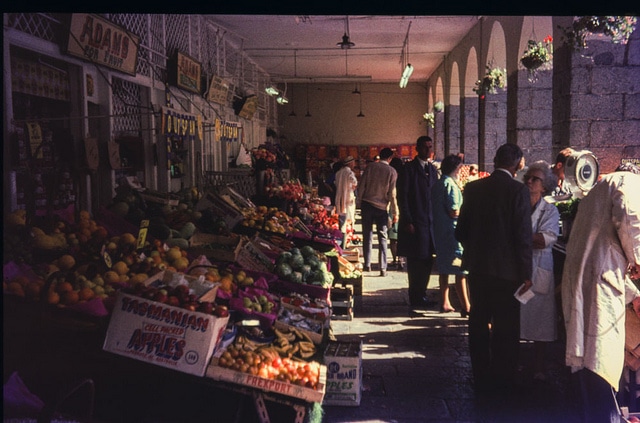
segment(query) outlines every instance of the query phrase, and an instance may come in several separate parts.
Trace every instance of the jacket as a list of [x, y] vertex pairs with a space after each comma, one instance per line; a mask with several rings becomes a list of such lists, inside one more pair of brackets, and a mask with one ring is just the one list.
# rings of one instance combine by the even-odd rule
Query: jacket
[[640, 292], [626, 275], [627, 266], [631, 263], [640, 263], [640, 176], [627, 172], [615, 172], [603, 177], [580, 202], [567, 246], [562, 281], [562, 302], [566, 332], [566, 363], [574, 372], [586, 368], [599, 375], [617, 390], [624, 363], [625, 321], [625, 305], [631, 302]]

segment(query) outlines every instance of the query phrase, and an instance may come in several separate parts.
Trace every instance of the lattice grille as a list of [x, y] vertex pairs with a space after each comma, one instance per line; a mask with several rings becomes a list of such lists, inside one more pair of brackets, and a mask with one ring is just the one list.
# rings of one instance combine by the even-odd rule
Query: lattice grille
[[202, 34], [201, 27], [201, 20], [199, 16], [195, 15], [190, 15], [189, 20], [191, 32], [190, 40], [191, 42], [190, 50], [191, 54], [196, 60], [201, 61], [200, 50], [199, 46], [200, 44]]
[[45, 40], [59, 43], [62, 34], [66, 32], [62, 27], [59, 14], [43, 13], [13, 13], [9, 15], [9, 26], [26, 33]]
[[166, 15], [166, 51], [169, 56], [172, 56], [177, 50], [185, 53], [190, 54], [189, 47], [189, 32], [186, 30], [189, 24], [187, 15], [178, 15], [173, 14], [169, 15]]
[[141, 48], [138, 49], [137, 73], [148, 77], [150, 73], [149, 63], [147, 59], [148, 54], [148, 50], [142, 46], [148, 46], [148, 40], [145, 38], [149, 35], [148, 20], [148, 15], [144, 14], [111, 14], [109, 18], [112, 22], [125, 28], [132, 33], [140, 37]]
[[206, 25], [203, 34], [203, 38], [201, 44], [201, 50], [200, 55], [203, 66], [203, 71], [209, 75], [219, 75], [217, 60], [217, 49], [218, 37], [216, 32], [210, 25]]
[[141, 89], [139, 85], [114, 77], [112, 82], [113, 98], [113, 104], [114, 124], [113, 129], [114, 133], [119, 135], [124, 134], [139, 134], [141, 130], [141, 118], [140, 114], [141, 96]]

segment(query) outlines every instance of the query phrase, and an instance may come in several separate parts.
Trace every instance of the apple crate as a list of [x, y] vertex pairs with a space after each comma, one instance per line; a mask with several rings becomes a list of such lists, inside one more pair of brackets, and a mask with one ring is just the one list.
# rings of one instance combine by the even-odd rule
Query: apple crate
[[215, 300], [220, 283], [208, 281], [201, 277], [192, 276], [179, 272], [165, 270], [158, 273], [144, 281], [145, 286], [167, 286], [174, 287], [180, 284], [187, 284], [191, 293], [195, 294], [199, 301], [203, 301], [214, 302]]
[[229, 317], [221, 317], [172, 306], [133, 295], [119, 292], [116, 298], [116, 302], [111, 316], [103, 346], [103, 350], [137, 360], [182, 372], [199, 376], [203, 376], [228, 323]]
[[240, 250], [236, 261], [240, 266], [246, 269], [262, 272], [273, 273], [274, 264], [272, 260], [250, 241], [248, 241]]
[[361, 401], [362, 391], [362, 342], [351, 342], [329, 341], [324, 352], [324, 363], [327, 367], [327, 374], [326, 391], [323, 404], [330, 405], [359, 406]]
[[226, 236], [196, 232], [189, 241], [190, 246], [188, 252], [196, 256], [203, 255], [210, 259], [217, 261], [231, 262], [235, 262], [240, 252], [247, 240], [245, 236]]
[[214, 380], [230, 382], [236, 384], [245, 386], [267, 392], [272, 392], [282, 395], [301, 399], [308, 402], [313, 402], [322, 403], [325, 393], [326, 377], [327, 371], [326, 366], [322, 365], [320, 367], [319, 383], [317, 389], [313, 389], [297, 385], [284, 381], [263, 378], [258, 376], [240, 372], [219, 366], [215, 357], [206, 370], [206, 377], [210, 378]]

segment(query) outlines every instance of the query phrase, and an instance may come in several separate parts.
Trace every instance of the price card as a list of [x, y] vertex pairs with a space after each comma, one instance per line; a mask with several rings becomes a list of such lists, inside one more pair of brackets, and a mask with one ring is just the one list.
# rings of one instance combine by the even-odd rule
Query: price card
[[142, 220], [141, 222], [140, 229], [138, 234], [137, 243], [137, 249], [141, 249], [143, 248], [145, 244], [148, 231], [149, 224], [149, 220]]

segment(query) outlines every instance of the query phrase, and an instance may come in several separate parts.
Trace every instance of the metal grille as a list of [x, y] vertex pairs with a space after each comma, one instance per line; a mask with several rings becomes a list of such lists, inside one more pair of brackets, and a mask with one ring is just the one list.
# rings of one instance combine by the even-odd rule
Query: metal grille
[[59, 43], [63, 31], [59, 14], [43, 13], [9, 13], [8, 26], [42, 39], [48, 41]]
[[185, 53], [190, 54], [189, 45], [189, 32], [185, 30], [189, 24], [187, 15], [181, 15], [171, 14], [166, 16], [166, 52], [168, 56], [172, 56], [177, 50]]
[[114, 116], [113, 123], [113, 132], [117, 135], [138, 135], [141, 131], [141, 118], [140, 114], [141, 98], [141, 89], [139, 85], [114, 77], [112, 82], [113, 100], [113, 112]]
[[191, 43], [190, 48], [190, 52], [193, 57], [200, 61], [202, 61], [200, 54], [200, 49], [199, 47], [201, 39], [201, 19], [196, 15], [190, 15], [189, 21], [190, 25], [190, 32], [191, 36], [189, 37]]
[[112, 22], [125, 28], [132, 33], [140, 37], [140, 48], [138, 50], [138, 58], [136, 72], [141, 75], [150, 76], [150, 72], [149, 63], [147, 59], [148, 52], [146, 48], [142, 47], [148, 45], [148, 40], [145, 38], [149, 35], [148, 19], [148, 15], [144, 14], [112, 14], [109, 18]]
[[156, 70], [154, 77], [164, 82], [167, 82], [167, 76], [166, 72], [167, 64], [167, 53], [165, 48], [164, 23], [164, 15], [151, 14], [150, 17], [149, 61], [151, 66]]

